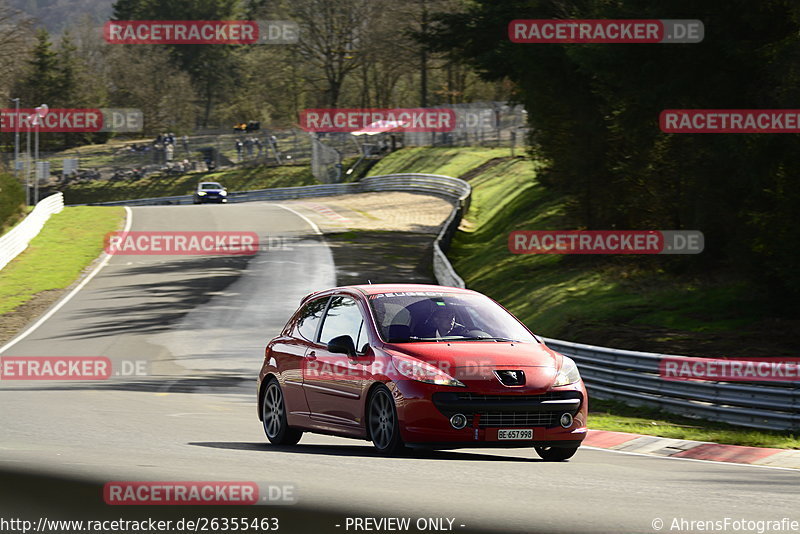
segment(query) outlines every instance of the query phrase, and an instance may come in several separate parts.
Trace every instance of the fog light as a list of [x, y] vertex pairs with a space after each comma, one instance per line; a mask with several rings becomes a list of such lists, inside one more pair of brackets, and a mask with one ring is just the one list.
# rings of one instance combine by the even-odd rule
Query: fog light
[[467, 417], [464, 415], [459, 413], [454, 415], [450, 418], [450, 422], [453, 428], [459, 430], [465, 428], [467, 424]]
[[569, 413], [564, 413], [560, 418], [560, 425], [564, 428], [569, 428], [573, 423], [573, 416]]

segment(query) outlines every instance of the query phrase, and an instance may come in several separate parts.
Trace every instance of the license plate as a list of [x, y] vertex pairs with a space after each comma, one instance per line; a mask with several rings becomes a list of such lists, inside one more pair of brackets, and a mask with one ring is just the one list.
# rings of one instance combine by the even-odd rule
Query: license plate
[[533, 440], [533, 429], [499, 429], [498, 432], [498, 440]]

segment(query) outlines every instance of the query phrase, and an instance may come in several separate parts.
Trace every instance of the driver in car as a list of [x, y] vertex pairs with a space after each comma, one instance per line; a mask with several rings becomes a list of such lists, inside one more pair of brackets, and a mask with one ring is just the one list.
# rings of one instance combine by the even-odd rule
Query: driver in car
[[456, 316], [453, 310], [447, 307], [437, 307], [426, 322], [423, 328], [421, 337], [426, 338], [440, 338], [456, 336], [468, 336], [468, 330], [462, 325], [456, 322]]

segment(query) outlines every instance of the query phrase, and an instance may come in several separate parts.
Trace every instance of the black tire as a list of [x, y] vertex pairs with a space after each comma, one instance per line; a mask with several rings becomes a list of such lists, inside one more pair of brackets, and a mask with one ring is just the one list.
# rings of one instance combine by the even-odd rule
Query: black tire
[[391, 393], [385, 386], [378, 386], [370, 395], [367, 405], [367, 429], [369, 438], [378, 452], [385, 455], [395, 455], [405, 447], [400, 435], [399, 423], [395, 406]]
[[537, 453], [544, 461], [553, 462], [564, 461], [572, 457], [577, 451], [579, 447], [534, 447]]
[[288, 426], [284, 400], [281, 388], [276, 379], [271, 378], [267, 384], [262, 405], [262, 420], [265, 433], [269, 441], [276, 445], [294, 445], [298, 443], [302, 435], [302, 431], [297, 430]]

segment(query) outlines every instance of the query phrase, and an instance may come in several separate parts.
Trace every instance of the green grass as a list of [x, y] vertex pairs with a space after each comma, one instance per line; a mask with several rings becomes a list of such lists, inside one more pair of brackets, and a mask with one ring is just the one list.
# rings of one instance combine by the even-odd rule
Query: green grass
[[[686, 354], [716, 349], [705, 345], [700, 350], [691, 338], [697, 334], [750, 333], [756, 337], [757, 322], [767, 314], [767, 304], [754, 297], [752, 289], [737, 282], [723, 279], [699, 279], [671, 274], [663, 267], [664, 257], [642, 258], [541, 255], [515, 255], [508, 251], [508, 235], [515, 230], [548, 230], [577, 228], [577, 222], [570, 217], [571, 198], [546, 190], [536, 179], [538, 165], [529, 159], [509, 157], [508, 150], [485, 148], [410, 148], [388, 155], [369, 174], [397, 172], [423, 172], [456, 175], [468, 173], [473, 190], [471, 205], [447, 255], [469, 287], [485, 293], [500, 301], [535, 331], [546, 336], [602, 344], [609, 328], [631, 330], [615, 334], [628, 344], [642, 342], [639, 350], [662, 350], [661, 344], [670, 344]], [[745, 350], [731, 341], [728, 346], [716, 347], [718, 353], [732, 355], [729, 350]], [[476, 175], [474, 168], [496, 158], [503, 158]]]
[[0, 271], [0, 314], [9, 313], [39, 293], [45, 291], [65, 288], [74, 282], [85, 268], [101, 254], [105, 234], [119, 229], [125, 216], [124, 207], [68, 207], [48, 220], [41, 232], [31, 242], [27, 249]]
[[237, 191], [306, 185], [318, 183], [313, 176], [309, 166], [287, 166], [277, 167], [255, 166], [208, 172], [191, 173], [179, 176], [171, 176], [153, 175], [139, 180], [110, 182], [100, 180], [70, 185], [64, 189], [65, 200], [66, 204], [81, 204], [142, 198], [184, 195], [191, 194], [200, 181], [219, 181], [230, 191]]
[[[63, 158], [79, 158], [81, 168], [120, 167], [136, 167], [150, 163], [153, 157], [151, 153], [135, 153], [128, 150], [129, 143], [137, 142], [141, 144], [149, 145], [153, 139], [143, 139], [136, 141], [111, 141], [105, 144], [87, 145], [66, 149], [56, 154], [50, 158], [52, 171], [62, 170]], [[182, 148], [179, 148], [178, 156], [183, 154]]]
[[687, 418], [661, 412], [649, 408], [631, 407], [615, 401], [597, 400], [590, 399], [590, 411], [588, 425], [590, 429], [633, 433], [658, 436], [668, 438], [681, 439], [747, 446], [792, 449], [800, 449], [800, 435], [748, 429], [725, 424]]
[[369, 172], [369, 176], [397, 173], [429, 173], [460, 177], [469, 171], [495, 158], [511, 156], [510, 149], [506, 148], [463, 147], [437, 148], [414, 147], [402, 149], [388, 156], [376, 164]]
[[744, 329], [764, 316], [765, 309], [758, 301], [750, 299], [747, 287], [734, 282], [721, 281], [702, 281], [670, 274], [656, 263], [660, 259], [599, 258], [553, 255], [514, 255], [508, 251], [508, 235], [515, 230], [539, 230], [572, 229], [578, 225], [569, 215], [570, 198], [551, 193], [536, 181], [536, 165], [528, 160], [514, 159], [493, 167], [471, 181], [473, 188], [472, 204], [449, 252], [449, 256], [469, 287], [489, 294], [503, 303], [535, 331], [547, 336], [589, 342], [594, 340], [581, 340], [582, 328], [601, 329], [603, 324], [653, 328], [687, 333], [724, 332]]

